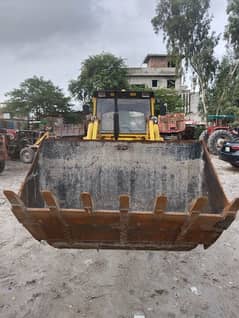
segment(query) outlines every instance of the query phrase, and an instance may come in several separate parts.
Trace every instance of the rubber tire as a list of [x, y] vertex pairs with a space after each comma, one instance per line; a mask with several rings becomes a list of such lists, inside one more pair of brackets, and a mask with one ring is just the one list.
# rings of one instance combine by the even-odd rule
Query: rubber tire
[[33, 162], [35, 156], [35, 152], [32, 148], [28, 147], [23, 148], [20, 152], [20, 160], [24, 163], [29, 164]]
[[217, 143], [219, 139], [225, 139], [225, 141], [232, 141], [233, 137], [231, 133], [229, 131], [225, 130], [217, 130], [211, 134], [208, 139], [208, 148], [211, 154], [218, 155], [219, 155], [220, 149], [222, 148], [218, 148]]
[[199, 141], [203, 141], [207, 144], [209, 136], [208, 137], [208, 133], [207, 130], [203, 130], [205, 131], [202, 131], [199, 137]]
[[5, 160], [0, 160], [0, 173], [3, 172], [3, 171], [5, 167]]

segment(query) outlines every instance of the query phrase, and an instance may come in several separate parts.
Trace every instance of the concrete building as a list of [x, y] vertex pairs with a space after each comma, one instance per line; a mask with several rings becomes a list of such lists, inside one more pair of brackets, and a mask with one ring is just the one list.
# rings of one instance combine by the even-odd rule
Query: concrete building
[[145, 66], [141, 67], [128, 67], [128, 80], [130, 84], [136, 87], [141, 88], [158, 89], [163, 88], [176, 89], [182, 97], [184, 106], [184, 111], [188, 118], [192, 119], [194, 121], [202, 121], [198, 113], [199, 98], [199, 94], [191, 91], [186, 87], [182, 85], [181, 77], [177, 75], [176, 68], [174, 64], [168, 55], [164, 54], [148, 54], [145, 58], [143, 62]]
[[140, 88], [150, 88], [154, 89], [163, 88], [174, 88], [179, 90], [181, 85], [181, 78], [176, 75], [176, 70], [175, 66], [170, 60], [169, 55], [159, 54], [148, 54], [145, 58], [143, 62], [147, 66], [143, 67], [128, 67], [128, 79], [130, 84]]

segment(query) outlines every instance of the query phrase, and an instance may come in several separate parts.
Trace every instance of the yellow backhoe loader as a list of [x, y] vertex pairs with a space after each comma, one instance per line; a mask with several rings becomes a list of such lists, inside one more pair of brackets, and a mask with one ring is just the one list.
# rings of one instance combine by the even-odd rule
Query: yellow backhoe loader
[[190, 250], [201, 244], [206, 248], [213, 244], [222, 233], [234, 221], [239, 205], [239, 199], [229, 202], [218, 179], [205, 145], [197, 141], [189, 141], [167, 142], [162, 140], [154, 112], [154, 97], [152, 93], [128, 91], [102, 91], [96, 93], [93, 99], [93, 111], [88, 127], [87, 135], [83, 140], [79, 138], [48, 138], [43, 141], [37, 151], [36, 156], [19, 194], [6, 190], [5, 194], [12, 206], [12, 210], [16, 217], [38, 241], [44, 240], [56, 248], [158, 250]]

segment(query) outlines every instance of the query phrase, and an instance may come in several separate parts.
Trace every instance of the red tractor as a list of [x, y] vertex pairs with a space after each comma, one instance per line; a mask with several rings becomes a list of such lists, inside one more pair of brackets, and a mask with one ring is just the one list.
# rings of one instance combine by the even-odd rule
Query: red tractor
[[211, 125], [209, 125], [207, 129], [202, 132], [199, 138], [199, 140], [204, 140], [204, 141], [207, 145], [210, 152], [211, 153], [215, 155], [218, 155], [225, 141], [230, 141], [236, 137], [239, 137], [239, 132], [238, 128], [232, 128], [229, 123], [236, 119], [234, 115], [209, 115], [208, 117], [208, 121], [214, 123]]

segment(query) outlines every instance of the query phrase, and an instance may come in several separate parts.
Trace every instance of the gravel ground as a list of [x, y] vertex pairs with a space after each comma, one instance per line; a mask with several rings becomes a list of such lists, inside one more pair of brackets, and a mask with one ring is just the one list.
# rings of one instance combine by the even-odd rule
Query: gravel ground
[[[2, 193], [3, 189], [18, 190], [29, 167], [18, 162], [8, 162], [6, 169], [0, 176], [0, 311], [0, 318], [40, 318], [44, 317], [59, 318], [87, 317], [92, 318], [129, 318], [134, 317], [134, 313], [144, 313], [146, 318], [164, 317], [227, 318], [239, 317], [239, 272], [238, 268], [239, 256], [239, 242], [238, 219], [222, 236], [212, 247], [205, 251], [200, 247], [190, 252], [147, 252], [107, 251], [57, 250], [45, 244], [36, 242], [11, 214], [9, 206]], [[238, 179], [239, 171], [214, 157], [214, 162], [227, 195], [231, 200], [239, 195]]]

